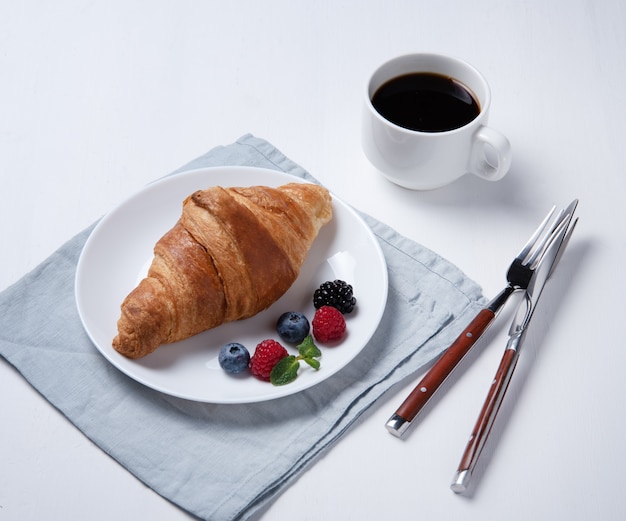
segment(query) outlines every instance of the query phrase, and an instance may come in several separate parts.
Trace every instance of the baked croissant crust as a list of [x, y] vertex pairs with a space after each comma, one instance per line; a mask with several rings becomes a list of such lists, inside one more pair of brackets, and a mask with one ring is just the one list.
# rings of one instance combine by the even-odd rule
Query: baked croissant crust
[[181, 219], [155, 244], [153, 260], [147, 275], [122, 303], [117, 335], [112, 342], [115, 350], [130, 358], [140, 358], [152, 352], [160, 345], [179, 341], [227, 322], [248, 318], [267, 308], [282, 296], [295, 281], [309, 250], [321, 227], [332, 219], [332, 204], [329, 192], [319, 185], [291, 183], [275, 188], [263, 186], [229, 188], [215, 187], [195, 192], [184, 201]]

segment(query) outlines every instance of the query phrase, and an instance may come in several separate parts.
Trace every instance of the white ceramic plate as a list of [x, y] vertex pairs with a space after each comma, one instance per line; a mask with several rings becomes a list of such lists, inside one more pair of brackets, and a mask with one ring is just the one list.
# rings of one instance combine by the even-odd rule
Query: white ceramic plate
[[[106, 359], [125, 374], [149, 387], [170, 395], [197, 401], [215, 403], [243, 403], [263, 401], [293, 394], [321, 382], [341, 369], [359, 354], [377, 328], [385, 307], [387, 295], [387, 269], [379, 244], [369, 228], [350, 207], [333, 196], [333, 220], [323, 228], [314, 243], [297, 280], [284, 296], [267, 310], [249, 319], [223, 325], [174, 344], [160, 346], [156, 351], [139, 360], [128, 359], [114, 350], [111, 343], [116, 334], [121, 302], [145, 275], [151, 261], [154, 243], [179, 219], [184, 198], [195, 191], [216, 185], [227, 186], [280, 185], [290, 182], [305, 182], [298, 178], [271, 170], [248, 167], [216, 167], [189, 171], [153, 183], [120, 205], [101, 220], [88, 239], [79, 259], [76, 276], [76, 299], [80, 317], [91, 340]], [[313, 291], [323, 282], [338, 278], [352, 283], [358, 302], [354, 312], [346, 316], [348, 333], [343, 342], [333, 348], [318, 344], [322, 351], [321, 367], [317, 372], [302, 362], [298, 378], [293, 383], [275, 387], [248, 374], [235, 376], [225, 373], [217, 363], [219, 348], [227, 342], [241, 342], [253, 354], [255, 346], [265, 338], [278, 338], [275, 329], [276, 319], [284, 312], [294, 310], [304, 312], [311, 321], [314, 311], [312, 300]], [[292, 353], [296, 350], [285, 346]]]

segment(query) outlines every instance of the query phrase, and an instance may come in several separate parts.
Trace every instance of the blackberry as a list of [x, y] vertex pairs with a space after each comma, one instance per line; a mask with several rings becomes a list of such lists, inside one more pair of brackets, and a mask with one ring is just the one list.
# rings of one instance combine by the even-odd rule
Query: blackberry
[[314, 293], [313, 302], [316, 309], [326, 305], [334, 307], [339, 310], [342, 314], [351, 313], [356, 305], [356, 299], [353, 295], [353, 289], [351, 285], [341, 280], [337, 279], [333, 281], [327, 281], [321, 284], [319, 288]]

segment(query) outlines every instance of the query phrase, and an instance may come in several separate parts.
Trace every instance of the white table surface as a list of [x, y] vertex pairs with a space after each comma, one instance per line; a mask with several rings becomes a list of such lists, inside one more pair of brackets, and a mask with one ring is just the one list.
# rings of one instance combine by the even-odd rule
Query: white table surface
[[[471, 498], [454, 495], [448, 487], [501, 355], [511, 313], [505, 310], [471, 359], [403, 442], [386, 433], [384, 423], [415, 382], [409, 381], [391, 391], [324, 457], [278, 498], [261, 519], [282, 520], [377, 519], [480, 520], [622, 520], [626, 515], [623, 475], [626, 464], [626, 350], [623, 342], [626, 241], [626, 59], [626, 4], [620, 0], [438, 1], [235, 1], [231, 2], [106, 0], [98, 2], [26, 0], [0, 3], [0, 191], [1, 290], [20, 279], [64, 242], [139, 188], [217, 145], [229, 144], [248, 131], [273, 143], [342, 198], [453, 261], [492, 296], [501, 289], [509, 261], [550, 207], [580, 197], [580, 225], [542, 299], [506, 400], [479, 466], [477, 487]], [[416, 50], [448, 53], [468, 60], [483, 72], [493, 88], [491, 124], [509, 136], [514, 150], [513, 166], [507, 178], [494, 184], [468, 177], [435, 192], [412, 192], [388, 183], [369, 165], [360, 148], [360, 109], [368, 74], [385, 59]], [[178, 521], [191, 517], [150, 490], [90, 442], [3, 360], [0, 365], [0, 520], [144, 519]]]

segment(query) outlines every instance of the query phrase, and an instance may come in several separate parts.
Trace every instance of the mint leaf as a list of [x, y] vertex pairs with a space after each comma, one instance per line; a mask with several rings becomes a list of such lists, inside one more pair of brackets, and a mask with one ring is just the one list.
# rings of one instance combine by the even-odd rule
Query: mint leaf
[[273, 368], [270, 374], [270, 382], [275, 386], [285, 385], [294, 381], [297, 377], [300, 364], [299, 361], [299, 357], [291, 355], [281, 359]]
[[322, 354], [318, 347], [314, 343], [312, 335], [308, 335], [298, 347], [298, 351], [302, 359], [312, 358], [316, 358], [321, 357]]
[[298, 347], [299, 356], [290, 355], [282, 359], [275, 365], [270, 374], [270, 382], [274, 385], [278, 386], [285, 385], [292, 382], [297, 378], [301, 360], [302, 360], [317, 371], [320, 367], [320, 362], [316, 359], [321, 357], [322, 353], [315, 344], [311, 335], [308, 335]]
[[318, 370], [320, 367], [320, 363], [317, 359], [313, 358], [303, 358], [304, 361], [309, 365], [316, 370]]

